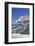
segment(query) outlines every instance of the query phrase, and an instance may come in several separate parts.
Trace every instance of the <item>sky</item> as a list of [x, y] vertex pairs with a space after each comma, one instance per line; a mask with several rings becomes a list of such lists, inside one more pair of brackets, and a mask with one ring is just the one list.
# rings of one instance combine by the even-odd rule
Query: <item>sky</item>
[[20, 16], [24, 16], [29, 15], [29, 8], [12, 8], [12, 21], [14, 24], [16, 20], [20, 18]]

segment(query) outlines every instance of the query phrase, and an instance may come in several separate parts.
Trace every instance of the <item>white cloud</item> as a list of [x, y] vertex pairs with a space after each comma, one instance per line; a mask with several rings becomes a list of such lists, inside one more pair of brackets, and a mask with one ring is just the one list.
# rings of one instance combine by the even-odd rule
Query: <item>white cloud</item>
[[14, 23], [17, 23], [17, 21], [21, 21], [24, 20], [22, 21], [30, 19], [29, 18], [29, 16], [20, 16], [18, 20], [17, 18], [16, 22], [15, 20]]
[[17, 20], [14, 22], [17, 23]]

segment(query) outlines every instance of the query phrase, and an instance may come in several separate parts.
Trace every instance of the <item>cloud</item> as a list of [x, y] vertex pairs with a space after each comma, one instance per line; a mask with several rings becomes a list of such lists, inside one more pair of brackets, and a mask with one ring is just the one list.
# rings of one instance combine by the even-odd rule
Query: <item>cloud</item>
[[16, 23], [21, 20], [19, 19], [18, 19], [14, 22]]
[[14, 22], [17, 23], [17, 20]]
[[29, 16], [20, 16], [19, 19], [18, 19], [13, 23], [18, 23], [18, 21], [24, 21], [29, 20]]

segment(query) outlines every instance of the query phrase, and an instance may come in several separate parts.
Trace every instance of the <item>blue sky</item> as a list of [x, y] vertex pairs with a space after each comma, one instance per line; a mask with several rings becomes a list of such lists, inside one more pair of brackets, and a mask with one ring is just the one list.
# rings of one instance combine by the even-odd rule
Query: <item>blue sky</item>
[[29, 8], [12, 8], [12, 19], [13, 23], [18, 19], [19, 19], [20, 16], [24, 16], [29, 15]]

